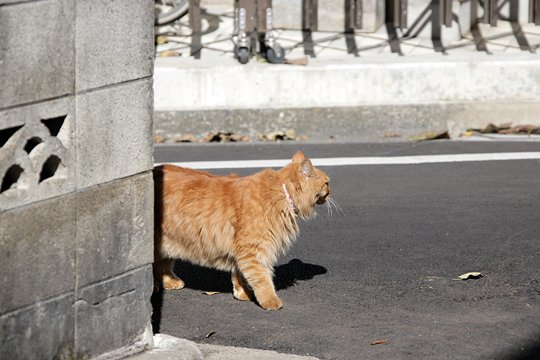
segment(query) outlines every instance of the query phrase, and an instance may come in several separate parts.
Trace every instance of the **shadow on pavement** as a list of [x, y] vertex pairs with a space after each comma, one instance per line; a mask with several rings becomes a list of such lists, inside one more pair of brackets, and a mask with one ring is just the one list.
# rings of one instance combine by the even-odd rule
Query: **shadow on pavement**
[[275, 269], [274, 283], [277, 290], [287, 289], [297, 284], [298, 280], [304, 281], [313, 279], [315, 276], [327, 273], [327, 269], [321, 266], [305, 263], [298, 259], [292, 259], [289, 263], [277, 266]]
[[[202, 291], [216, 291], [222, 293], [232, 293], [232, 286], [230, 273], [209, 268], [198, 266], [185, 261], [177, 260], [174, 267], [174, 271], [185, 283], [185, 287], [190, 289]], [[317, 275], [325, 274], [328, 270], [322, 266], [305, 263], [298, 259], [293, 259], [286, 264], [280, 265], [275, 267], [274, 282], [276, 290], [283, 290], [296, 285], [298, 281], [304, 281], [313, 279]], [[163, 299], [163, 290], [161, 286], [156, 286], [151, 298], [151, 302], [153, 310], [152, 317], [153, 333], [159, 333], [160, 329]]]
[[535, 341], [521, 344], [514, 347], [514, 348], [497, 355], [491, 358], [498, 360], [536, 360], [540, 359], [540, 334], [538, 334]]
[[[232, 293], [231, 273], [194, 265], [188, 262], [177, 260], [175, 264], [174, 271], [185, 283], [185, 287], [191, 289], [205, 291], [215, 291], [223, 293]], [[280, 265], [275, 267], [274, 276], [274, 283], [277, 290], [282, 290], [296, 285], [298, 281], [304, 281], [312, 279], [318, 275], [324, 274], [328, 271], [322, 266], [305, 263], [298, 259], [293, 259], [286, 264]]]

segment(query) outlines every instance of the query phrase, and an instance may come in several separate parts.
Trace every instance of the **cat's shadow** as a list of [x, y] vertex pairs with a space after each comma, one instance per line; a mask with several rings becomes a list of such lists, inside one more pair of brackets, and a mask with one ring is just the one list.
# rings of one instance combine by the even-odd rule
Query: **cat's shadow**
[[[214, 291], [224, 293], [232, 293], [231, 273], [194, 265], [188, 262], [177, 260], [174, 267], [174, 271], [185, 283], [185, 287], [191, 289], [205, 291]], [[276, 266], [274, 270], [274, 283], [276, 290], [282, 290], [296, 285], [298, 281], [312, 280], [317, 275], [325, 274], [328, 270], [322, 266], [305, 263], [298, 259], [294, 259], [285, 264]]]
[[[187, 262], [177, 260], [174, 269], [175, 273], [184, 280], [186, 288], [203, 291], [215, 291], [223, 293], [232, 293], [231, 273], [226, 272], [194, 265]], [[327, 273], [327, 269], [321, 266], [305, 263], [298, 259], [294, 259], [285, 264], [275, 267], [274, 276], [274, 283], [276, 290], [282, 290], [296, 285], [298, 281], [312, 280], [315, 276]], [[151, 298], [153, 310], [152, 317], [153, 333], [159, 333], [160, 329], [164, 291], [161, 286], [156, 286]]]

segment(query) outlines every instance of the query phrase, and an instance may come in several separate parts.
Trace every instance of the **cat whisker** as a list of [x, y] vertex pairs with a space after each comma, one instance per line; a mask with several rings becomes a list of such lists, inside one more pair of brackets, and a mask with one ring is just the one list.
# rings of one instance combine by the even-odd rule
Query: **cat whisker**
[[328, 198], [328, 203], [336, 209], [337, 214], [341, 216], [341, 215], [345, 215], [345, 214], [342, 208], [337, 202], [336, 200], [332, 198]]
[[326, 202], [327, 212], [330, 218], [331, 221], [333, 217], [333, 211], [329, 201]]

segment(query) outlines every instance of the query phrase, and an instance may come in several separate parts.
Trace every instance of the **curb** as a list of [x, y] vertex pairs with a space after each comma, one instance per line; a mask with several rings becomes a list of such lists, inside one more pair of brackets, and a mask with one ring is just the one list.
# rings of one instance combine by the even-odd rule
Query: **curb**
[[201, 352], [195, 343], [190, 341], [163, 334], [156, 334], [153, 339], [154, 343], [154, 347], [151, 349], [139, 354], [126, 358], [129, 360], [203, 360], [204, 358]]
[[227, 346], [203, 344], [197, 344], [191, 341], [163, 334], [156, 334], [153, 339], [155, 347], [142, 353], [128, 357], [127, 360], [225, 360], [249, 359], [266, 360], [320, 360], [314, 357], [279, 353], [275, 351], [253, 349]]

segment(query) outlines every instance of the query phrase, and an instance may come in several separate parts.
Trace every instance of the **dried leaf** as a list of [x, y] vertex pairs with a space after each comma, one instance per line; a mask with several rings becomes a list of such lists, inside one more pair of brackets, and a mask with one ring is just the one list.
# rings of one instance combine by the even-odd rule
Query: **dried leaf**
[[371, 342], [370, 345], [387, 345], [389, 341], [389, 339], [379, 339], [381, 340], [376, 340]]
[[490, 134], [497, 133], [502, 130], [507, 129], [511, 126], [506, 124], [499, 126], [497, 126], [491, 123], [489, 123], [485, 128], [481, 130], [481, 133], [486, 134]]
[[217, 333], [215, 331], [211, 331], [213, 332], [208, 332], [210, 333], [206, 334], [205, 338], [209, 338]]
[[277, 131], [270, 132], [265, 134], [258, 134], [257, 137], [260, 141], [274, 141], [291, 140], [295, 140], [297, 139], [297, 135], [295, 130], [291, 128], [289, 128], [289, 129]]
[[153, 139], [154, 141], [154, 143], [162, 143], [166, 140], [160, 135], [155, 135]]
[[213, 291], [205, 291], [207, 292], [203, 292], [203, 294], [210, 295], [215, 295], [220, 293], [221, 292]]
[[169, 41], [167, 37], [162, 35], [158, 35], [160, 36], [157, 36], [155, 41], [156, 43], [156, 44], [160, 45], [168, 43]]
[[458, 276], [458, 279], [462, 280], [477, 279], [478, 279], [483, 276], [480, 272], [469, 272], [462, 275]]
[[511, 126], [511, 123], [496, 125], [489, 123], [485, 128], [481, 129], [477, 129], [471, 128], [466, 130], [463, 136], [471, 136], [478, 133], [485, 134], [525, 134], [529, 135], [534, 134], [540, 134], [540, 126], [528, 125], [521, 125]]
[[170, 57], [181, 56], [181, 53], [177, 52], [173, 50], [166, 50], [157, 54], [158, 57]]
[[387, 131], [382, 134], [383, 139], [384, 138], [392, 138], [401, 137], [401, 135], [399, 133], [391, 131]]
[[249, 136], [245, 135], [235, 134], [231, 134], [229, 138], [229, 141], [234, 142], [249, 142], [250, 140]]
[[286, 138], [291, 139], [289, 140], [294, 140], [298, 137], [297, 136], [295, 129], [290, 128], [286, 130], [285, 129], [285, 134]]
[[414, 142], [421, 141], [431, 140], [446, 139], [450, 139], [450, 137], [447, 130], [443, 132], [428, 132], [417, 135], [410, 138], [411, 141], [416, 141]]
[[531, 125], [518, 125], [520, 126], [516, 126], [499, 131], [500, 134], [529, 134], [527, 135], [534, 134], [540, 134], [540, 127]]
[[174, 141], [175, 142], [179, 143], [194, 142], [197, 140], [195, 136], [191, 134], [184, 134], [180, 136], [175, 138]]
[[308, 65], [308, 58], [307, 56], [303, 56], [305, 57], [290, 59], [284, 59], [284, 64], [295, 65], [301, 65], [303, 66]]

